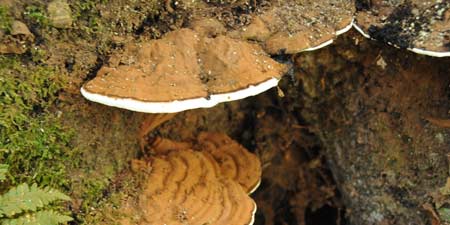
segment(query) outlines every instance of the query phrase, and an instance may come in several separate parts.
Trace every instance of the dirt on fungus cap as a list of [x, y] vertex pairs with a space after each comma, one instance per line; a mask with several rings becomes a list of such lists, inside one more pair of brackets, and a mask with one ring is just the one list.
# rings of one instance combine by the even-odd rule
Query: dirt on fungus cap
[[409, 1], [374, 1], [370, 4], [365, 4], [361, 3], [357, 4], [357, 12], [354, 27], [367, 38], [371, 38], [382, 41], [399, 48], [405, 48], [419, 54], [427, 55], [437, 57], [450, 57], [450, 1], [412, 0]]
[[280, 1], [274, 4], [267, 11], [253, 19], [251, 24], [243, 29], [241, 36], [246, 39], [255, 40], [263, 42], [265, 50], [271, 54], [279, 54], [284, 53], [291, 54], [306, 51], [312, 51], [331, 44], [338, 35], [342, 34], [351, 29], [352, 25], [354, 10], [354, 6], [353, 1], [343, 0], [326, 0], [322, 1], [312, 0], [306, 0], [302, 1]]
[[138, 224], [152, 224], [159, 225], [168, 224], [173, 225], [196, 224], [206, 224], [225, 225], [234, 224], [251, 225], [254, 221], [254, 215], [256, 211], [256, 205], [239, 184], [231, 179], [221, 176], [219, 167], [214, 160], [211, 160], [201, 152], [190, 150], [183, 150], [181, 151], [170, 151], [168, 154], [152, 157], [151, 162], [151, 171], [139, 199], [136, 211], [140, 216], [139, 221], [134, 221]]
[[123, 53], [113, 56], [108, 65], [103, 66], [98, 72], [96, 77], [81, 88], [82, 95], [92, 101], [108, 105], [140, 112], [153, 113], [171, 113], [196, 108], [208, 108], [222, 102], [237, 100], [261, 93], [277, 85], [281, 75], [287, 70], [285, 66], [271, 59], [258, 45], [222, 36], [211, 38], [203, 36], [190, 29], [181, 29], [169, 33], [161, 39], [138, 44], [130, 44], [126, 46]]

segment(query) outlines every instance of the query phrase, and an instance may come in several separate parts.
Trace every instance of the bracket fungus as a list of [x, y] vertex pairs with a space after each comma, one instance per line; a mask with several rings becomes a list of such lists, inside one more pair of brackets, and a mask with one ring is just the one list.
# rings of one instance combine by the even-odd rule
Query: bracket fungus
[[197, 140], [201, 150], [211, 155], [219, 164], [222, 173], [225, 177], [230, 178], [236, 181], [250, 194], [254, 192], [258, 187], [261, 181], [261, 172], [262, 174], [261, 164], [257, 156], [249, 152], [249, 151], [226, 135], [222, 133], [201, 132], [199, 135]]
[[410, 1], [372, 1], [369, 3], [359, 5], [354, 24], [355, 29], [359, 31], [365, 37], [379, 40], [400, 48], [405, 48], [416, 53], [426, 55], [437, 57], [446, 57], [450, 56], [450, 2], [446, 1], [432, 1], [412, 0]]
[[277, 85], [282, 74], [286, 71], [286, 67], [270, 58], [258, 45], [222, 36], [214, 38], [206, 37], [190, 29], [181, 29], [169, 33], [161, 39], [138, 44], [130, 44], [126, 46], [123, 54], [113, 56], [109, 64], [102, 67], [98, 72], [96, 77], [81, 88], [81, 92], [86, 99], [103, 104], [145, 113], [172, 113], [197, 108], [209, 108], [219, 103], [241, 99], [261, 93]]
[[[248, 187], [241, 182], [244, 176], [254, 176], [254, 180], [259, 180], [261, 176], [261, 170], [259, 161], [256, 156], [241, 147], [227, 136], [223, 134], [213, 133], [201, 133], [198, 138], [201, 147], [207, 142], [214, 143], [216, 150], [231, 151], [236, 151], [236, 154], [243, 154], [254, 155], [250, 157], [243, 157], [239, 159], [233, 158], [242, 162], [236, 164], [240, 168], [235, 168], [235, 174], [242, 174], [243, 176], [237, 175], [230, 176], [230, 172], [225, 174], [223, 169], [230, 162], [216, 160], [217, 152], [208, 150], [202, 150], [198, 151], [192, 150], [192, 143], [176, 142], [167, 139], [157, 138], [152, 145], [155, 155], [149, 159], [152, 169], [148, 176], [147, 183], [144, 187], [143, 193], [139, 198], [137, 206], [140, 216], [136, 224], [153, 224], [157, 225], [168, 224], [175, 225], [180, 224], [213, 224], [217, 225], [240, 224], [251, 225], [254, 221], [254, 215], [256, 211], [256, 204], [247, 194]], [[242, 172], [240, 171], [252, 169], [254, 171]], [[146, 163], [137, 163], [144, 166]]]
[[256, 190], [261, 181], [262, 170], [260, 161], [256, 155], [250, 152], [241, 145], [223, 133], [209, 132], [200, 132], [195, 143], [183, 142], [178, 142], [167, 139], [157, 137], [152, 141], [151, 148], [154, 154], [161, 155], [167, 154], [171, 151], [175, 150], [179, 151], [191, 149], [196, 149], [200, 151], [213, 161], [217, 161], [218, 169], [222, 175], [235, 181], [241, 185], [248, 194], [250, 194]]
[[267, 52], [271, 54], [277, 54], [284, 53], [291, 54], [306, 51], [312, 51], [331, 44], [338, 35], [342, 34], [351, 29], [352, 25], [354, 10], [354, 5], [352, 1], [344, 0], [334, 0], [316, 1], [309, 0], [305, 1], [282, 1], [276, 4], [279, 4], [253, 19], [251, 24], [243, 29], [241, 36], [245, 39], [255, 40], [263, 42], [264, 47]]

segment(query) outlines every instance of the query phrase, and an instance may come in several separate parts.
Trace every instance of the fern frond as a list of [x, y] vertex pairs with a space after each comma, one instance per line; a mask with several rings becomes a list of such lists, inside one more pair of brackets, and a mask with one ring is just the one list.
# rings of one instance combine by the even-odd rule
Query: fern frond
[[13, 219], [7, 219], [2, 222], [1, 225], [57, 225], [63, 223], [65, 223], [72, 220], [72, 218], [68, 216], [62, 215], [58, 213], [51, 210], [42, 210], [44, 211], [39, 211], [35, 213], [33, 213], [25, 214], [17, 218]]
[[4, 181], [6, 178], [6, 174], [8, 170], [8, 167], [10, 167], [6, 164], [0, 164], [0, 181]]
[[54, 189], [48, 187], [44, 188], [38, 188], [36, 184], [33, 184], [30, 188], [25, 182], [11, 189], [5, 194], [0, 196], [0, 218], [5, 216], [10, 217], [22, 212], [27, 211], [35, 211], [39, 208], [43, 207], [51, 202], [58, 200], [65, 200], [69, 201], [70, 197]]

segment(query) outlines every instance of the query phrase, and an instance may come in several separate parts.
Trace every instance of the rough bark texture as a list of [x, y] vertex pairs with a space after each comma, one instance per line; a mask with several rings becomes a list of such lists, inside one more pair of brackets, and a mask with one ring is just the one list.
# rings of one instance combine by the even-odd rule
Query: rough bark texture
[[366, 41], [356, 36], [349, 35], [332, 48], [328, 48], [309, 54], [299, 54], [295, 60], [298, 70], [297, 76], [302, 80], [301, 97], [304, 101], [305, 107], [301, 111], [302, 116], [314, 127], [325, 147], [327, 162], [334, 175], [346, 206], [350, 224], [430, 224], [430, 217], [426, 212], [424, 204], [433, 202], [432, 195], [438, 188], [443, 186], [448, 175], [448, 165], [447, 156], [450, 151], [450, 131], [442, 124], [431, 120], [449, 118], [450, 70], [450, 59], [440, 59], [420, 56], [370, 41]]

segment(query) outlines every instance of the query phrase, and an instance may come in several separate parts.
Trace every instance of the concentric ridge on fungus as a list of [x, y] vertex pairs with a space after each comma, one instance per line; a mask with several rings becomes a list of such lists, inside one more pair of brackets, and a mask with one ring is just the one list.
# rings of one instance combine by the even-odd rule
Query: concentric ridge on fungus
[[[248, 190], [257, 184], [261, 177], [261, 168], [258, 158], [224, 134], [218, 133], [201, 133], [194, 143], [184, 142], [179, 142], [157, 137], [151, 142], [152, 156], [146, 161], [135, 160], [134, 166], [139, 166], [138, 170], [150, 171], [146, 180], [142, 187], [142, 192], [138, 197], [137, 204], [131, 204], [131, 211], [137, 215], [132, 224], [172, 225], [183, 225], [187, 224], [198, 225], [206, 224], [215, 225], [253, 225], [256, 209], [256, 203], [248, 196]], [[127, 219], [124, 224], [131, 224]], [[250, 180], [248, 176], [255, 176]]]
[[196, 143], [178, 142], [167, 139], [156, 137], [151, 145], [154, 154], [163, 155], [175, 150], [177, 151], [181, 151], [189, 149], [196, 149], [200, 151], [210, 160], [214, 161], [213, 165], [218, 165], [217, 169], [222, 176], [232, 179], [241, 185], [248, 194], [251, 194], [259, 186], [262, 172], [261, 164], [257, 156], [246, 149], [241, 145], [223, 133], [207, 132], [202, 132], [198, 135]]
[[260, 183], [260, 179], [262, 171], [260, 162], [256, 155], [251, 153], [242, 146], [223, 133], [202, 132], [198, 137], [198, 142], [202, 151], [210, 154], [219, 164], [222, 175], [228, 178], [230, 178], [236, 181], [249, 193], [251, 193], [256, 190]]
[[171, 151], [165, 155], [159, 155], [151, 158], [151, 164], [152, 170], [148, 178], [148, 183], [139, 199], [138, 210], [142, 212], [138, 224], [147, 224], [158, 225], [169, 224], [173, 225], [196, 224], [227, 225], [234, 224], [238, 225], [253, 224], [256, 205], [240, 185], [236, 182], [226, 177], [221, 176], [219, 166], [216, 161], [209, 158], [201, 152], [186, 149]]
[[151, 147], [154, 154], [163, 155], [175, 150], [176, 151], [181, 151], [191, 149], [195, 149], [202, 152], [207, 158], [217, 162], [218, 167], [217, 169], [221, 171], [220, 174], [235, 181], [241, 185], [248, 194], [250, 194], [255, 191], [261, 181], [261, 173], [262, 175], [261, 163], [256, 155], [250, 152], [241, 145], [223, 133], [209, 132], [202, 132], [198, 135], [196, 143], [178, 142], [163, 138], [157, 137], [152, 142]]

